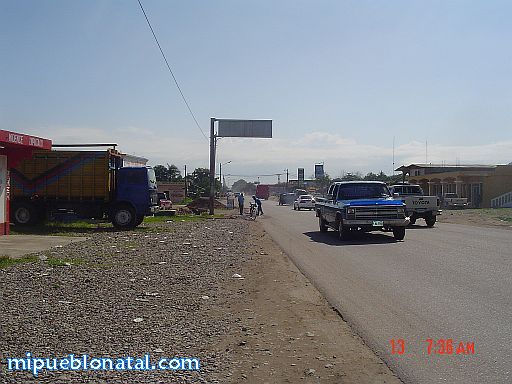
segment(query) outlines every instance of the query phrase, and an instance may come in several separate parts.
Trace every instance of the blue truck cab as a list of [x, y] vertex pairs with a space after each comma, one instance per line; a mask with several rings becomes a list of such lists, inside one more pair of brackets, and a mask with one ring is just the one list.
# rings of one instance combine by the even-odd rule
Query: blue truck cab
[[150, 167], [121, 167], [117, 171], [115, 194], [110, 214], [110, 218], [114, 226], [118, 228], [132, 228], [139, 225], [143, 220], [144, 216], [153, 214], [156, 210], [158, 205], [157, 184], [154, 170]]
[[400, 200], [394, 200], [386, 184], [378, 181], [350, 181], [333, 183], [329, 188], [326, 197], [315, 204], [316, 215], [319, 220], [319, 227], [321, 232], [326, 232], [329, 227], [337, 231], [341, 240], [345, 240], [353, 231], [392, 231], [396, 240], [402, 240], [405, 236], [405, 228], [409, 223], [409, 219], [405, 213], [405, 204]]

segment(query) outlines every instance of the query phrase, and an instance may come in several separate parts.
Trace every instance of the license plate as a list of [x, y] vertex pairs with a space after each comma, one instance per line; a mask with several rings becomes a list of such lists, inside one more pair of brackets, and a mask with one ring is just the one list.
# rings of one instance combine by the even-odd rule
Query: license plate
[[373, 226], [376, 227], [382, 227], [383, 225], [383, 221], [373, 221]]

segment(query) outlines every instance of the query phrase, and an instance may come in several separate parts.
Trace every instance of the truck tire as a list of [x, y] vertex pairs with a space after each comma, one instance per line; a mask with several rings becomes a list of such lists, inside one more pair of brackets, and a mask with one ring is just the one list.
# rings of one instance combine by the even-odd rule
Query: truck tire
[[133, 208], [126, 204], [122, 204], [114, 207], [111, 214], [111, 221], [114, 227], [118, 229], [123, 229], [123, 230], [135, 228], [136, 218], [135, 212]]
[[339, 220], [338, 231], [338, 235], [340, 240], [343, 241], [347, 240], [349, 236], [349, 229], [345, 226], [343, 224], [342, 220]]
[[409, 225], [412, 226], [415, 224], [417, 219], [415, 215], [414, 214], [410, 216], [410, 221]]
[[38, 212], [36, 208], [33, 204], [26, 202], [19, 203], [13, 204], [11, 217], [13, 222], [17, 225], [22, 226], [28, 226], [33, 225], [38, 222], [39, 218], [38, 216]]
[[319, 220], [319, 228], [320, 232], [327, 232], [328, 230], [328, 228], [324, 219], [323, 219], [321, 215], [318, 216]]
[[427, 227], [433, 227], [436, 222], [436, 216], [434, 215], [430, 215], [425, 218], [425, 220]]
[[405, 227], [394, 227], [393, 230], [393, 235], [396, 241], [397, 240], [403, 240], [405, 236], [405, 231], [406, 231]]

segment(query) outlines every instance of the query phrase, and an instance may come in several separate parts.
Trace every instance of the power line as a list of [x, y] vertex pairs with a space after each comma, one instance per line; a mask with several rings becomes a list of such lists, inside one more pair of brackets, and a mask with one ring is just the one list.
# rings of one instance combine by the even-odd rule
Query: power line
[[164, 53], [162, 48], [152, 27], [148, 17], [144, 9], [140, 0], [138, 0], [139, 5], [145, 18], [154, 38], [169, 71], [179, 91], [181, 96], [189, 111], [195, 123], [201, 132], [205, 139], [209, 140], [200, 126], [184, 95], [174, 74]]

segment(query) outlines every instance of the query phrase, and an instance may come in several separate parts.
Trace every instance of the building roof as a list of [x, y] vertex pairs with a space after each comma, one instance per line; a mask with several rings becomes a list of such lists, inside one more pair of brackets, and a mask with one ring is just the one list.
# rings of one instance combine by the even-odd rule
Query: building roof
[[406, 173], [412, 169], [426, 169], [426, 174], [433, 173], [442, 173], [447, 172], [462, 171], [466, 170], [473, 171], [479, 170], [480, 171], [492, 170], [496, 168], [496, 165], [487, 165], [467, 164], [461, 165], [439, 164], [411, 164], [407, 166], [401, 166], [394, 171], [400, 171]]

